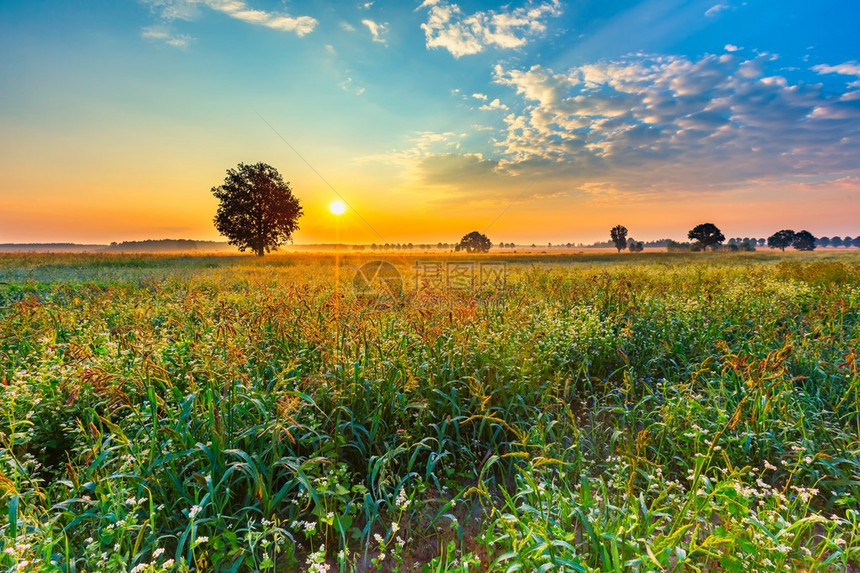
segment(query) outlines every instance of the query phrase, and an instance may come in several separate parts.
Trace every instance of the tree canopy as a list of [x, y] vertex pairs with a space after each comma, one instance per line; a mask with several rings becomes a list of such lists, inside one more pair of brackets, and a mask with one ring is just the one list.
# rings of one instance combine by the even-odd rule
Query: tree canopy
[[767, 246], [772, 249], [777, 248], [781, 249], [783, 251], [788, 247], [792, 245], [795, 237], [795, 234], [793, 230], [785, 229], [779, 231], [767, 238]]
[[212, 188], [212, 192], [220, 202], [214, 221], [216, 229], [243, 252], [249, 248], [259, 257], [288, 241], [298, 228], [298, 219], [302, 214], [300, 202], [293, 194], [288, 182], [284, 182], [278, 170], [264, 163], [249, 165], [240, 163], [236, 169], [228, 169], [224, 184]]
[[813, 251], [816, 247], [816, 237], [806, 230], [802, 230], [794, 234], [792, 245], [795, 249], [802, 251]]
[[492, 243], [486, 235], [477, 231], [473, 231], [464, 236], [455, 247], [456, 251], [464, 250], [470, 253], [479, 253], [488, 252], [492, 246]]
[[624, 249], [628, 247], [627, 238], [628, 229], [622, 225], [617, 225], [610, 230], [610, 235], [611, 239], [619, 253]]
[[688, 238], [697, 241], [702, 249], [712, 248], [724, 241], [725, 237], [718, 227], [712, 223], [705, 223], [696, 226], [688, 232]]
[[644, 242], [640, 241], [637, 241], [631, 237], [627, 242], [627, 247], [631, 253], [636, 253], [644, 251]]

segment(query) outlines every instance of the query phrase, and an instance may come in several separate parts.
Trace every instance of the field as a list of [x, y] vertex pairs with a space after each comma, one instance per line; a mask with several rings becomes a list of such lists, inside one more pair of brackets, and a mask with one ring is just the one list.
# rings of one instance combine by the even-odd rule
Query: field
[[416, 261], [441, 262], [439, 256], [388, 257], [405, 282], [402, 292], [391, 282], [354, 285], [355, 271], [373, 255], [177, 256], [0, 254], [0, 567], [32, 571], [643, 571], [857, 571], [860, 564], [860, 255], [828, 252], [799, 254], [488, 255], [473, 260], [506, 263], [506, 279], [454, 290], [422, 273]]

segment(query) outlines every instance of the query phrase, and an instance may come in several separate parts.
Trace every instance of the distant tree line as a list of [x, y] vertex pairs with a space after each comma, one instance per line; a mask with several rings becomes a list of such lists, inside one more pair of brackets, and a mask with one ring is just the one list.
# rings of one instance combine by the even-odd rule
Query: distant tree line
[[833, 238], [823, 237], [817, 238], [816, 245], [822, 247], [855, 247], [860, 248], [860, 236], [853, 238], [853, 239], [849, 236], [842, 238], [838, 236], [831, 237]]
[[136, 251], [145, 252], [177, 251], [181, 251], [185, 252], [198, 250], [198, 242], [194, 240], [182, 239], [166, 239], [156, 240], [148, 239], [150, 240], [114, 242], [110, 243], [106, 250], [111, 251], [132, 252]]
[[742, 251], [755, 251], [757, 247], [769, 246], [768, 248], [785, 250], [788, 246], [800, 251], [811, 251], [818, 247], [860, 247], [860, 237], [854, 238], [849, 237], [817, 238], [806, 230], [797, 231], [786, 229], [778, 231], [766, 239], [760, 238], [741, 237], [730, 238], [724, 246], [725, 236], [714, 223], [703, 223], [688, 231], [689, 242], [678, 242], [667, 239], [644, 244], [627, 237], [628, 229], [622, 225], [617, 225], [610, 229], [610, 241], [600, 246], [613, 246], [620, 252], [626, 248], [632, 252], [640, 252], [644, 246], [663, 246], [671, 252], [715, 250]]

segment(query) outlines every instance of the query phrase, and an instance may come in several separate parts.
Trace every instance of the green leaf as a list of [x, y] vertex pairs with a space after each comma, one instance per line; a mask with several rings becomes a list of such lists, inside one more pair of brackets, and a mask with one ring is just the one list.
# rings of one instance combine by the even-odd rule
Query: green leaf
[[335, 516], [334, 521], [333, 528], [338, 532], [344, 534], [348, 531], [351, 526], [353, 521], [353, 517], [348, 515], [342, 516]]
[[19, 501], [19, 496], [15, 495], [10, 498], [9, 509], [9, 535], [13, 543], [17, 536], [18, 509]]

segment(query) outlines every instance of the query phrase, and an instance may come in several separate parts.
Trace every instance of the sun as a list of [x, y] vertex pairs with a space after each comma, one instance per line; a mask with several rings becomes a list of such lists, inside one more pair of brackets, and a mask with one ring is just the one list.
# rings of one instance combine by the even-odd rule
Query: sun
[[331, 213], [335, 215], [341, 215], [345, 212], [346, 208], [343, 202], [339, 201], [333, 201], [329, 206]]

